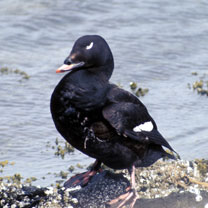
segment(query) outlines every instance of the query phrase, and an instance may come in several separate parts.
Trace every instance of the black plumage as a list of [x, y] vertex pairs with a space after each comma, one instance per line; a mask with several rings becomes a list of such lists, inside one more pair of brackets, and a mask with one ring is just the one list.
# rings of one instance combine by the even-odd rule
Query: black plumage
[[[56, 72], [64, 72], [69, 71], [59, 83], [56, 87], [51, 98], [51, 113], [56, 127], [60, 134], [73, 146], [82, 152], [96, 159], [96, 163], [89, 172], [69, 180], [66, 186], [75, 184], [82, 179], [85, 185], [88, 179], [99, 170], [101, 162], [114, 169], [128, 169], [131, 175], [134, 175], [134, 167], [145, 167], [150, 165], [162, 157], [168, 157], [175, 160], [175, 156], [166, 152], [162, 147], [163, 146], [174, 152], [172, 148], [159, 132], [156, 124], [144, 105], [139, 99], [130, 93], [109, 82], [114, 66], [113, 56], [109, 47], [105, 40], [101, 37], [96, 35], [90, 35], [79, 38], [75, 43], [70, 54], [66, 59], [63, 65]], [[135, 191], [130, 190], [127, 199], [137, 195]], [[134, 190], [134, 178], [131, 185]], [[124, 205], [124, 202], [118, 206]]]

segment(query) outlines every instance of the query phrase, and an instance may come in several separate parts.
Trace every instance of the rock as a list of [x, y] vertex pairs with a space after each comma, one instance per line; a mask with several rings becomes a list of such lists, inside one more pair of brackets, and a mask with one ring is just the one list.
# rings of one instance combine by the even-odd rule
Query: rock
[[94, 208], [98, 207], [100, 208], [104, 208], [106, 203], [124, 193], [125, 193], [125, 189], [130, 185], [128, 179], [123, 176], [123, 174], [116, 174], [111, 172], [107, 170], [106, 170], [98, 174], [93, 177], [93, 178], [88, 185], [77, 191], [71, 193], [72, 196], [78, 199], [78, 203], [77, 207], [80, 208], [86, 208], [90, 207]]
[[168, 196], [163, 198], [151, 199], [143, 199], [137, 200], [136, 204], [135, 204], [134, 208], [158, 208], [193, 208], [191, 207], [198, 208], [204, 208], [208, 202], [208, 192], [204, 191], [202, 191], [201, 196], [202, 196], [202, 200], [199, 202], [196, 201], [196, 195], [192, 193], [188, 192], [178, 193], [173, 192]]
[[[194, 161], [159, 161], [153, 165], [147, 168], [138, 168], [136, 177], [137, 185], [137, 191], [140, 198], [137, 201], [134, 208], [188, 208], [192, 207], [197, 208], [208, 208], [208, 192], [207, 173], [201, 170], [201, 166], [205, 170], [203, 165], [201, 163], [207, 163], [207, 160], [198, 160]], [[125, 192], [126, 188], [130, 185], [128, 177], [130, 177], [124, 172], [113, 172], [110, 170], [104, 170], [104, 171], [94, 176], [88, 184], [87, 186], [81, 188], [79, 186], [67, 189], [63, 187], [58, 188], [52, 187], [43, 188], [29, 185], [25, 185], [20, 183], [16, 184], [6, 183], [0, 180], [0, 207], [20, 207], [28, 208], [32, 207], [43, 208], [68, 208], [103, 208], [107, 207], [107, 202], [117, 197]]]

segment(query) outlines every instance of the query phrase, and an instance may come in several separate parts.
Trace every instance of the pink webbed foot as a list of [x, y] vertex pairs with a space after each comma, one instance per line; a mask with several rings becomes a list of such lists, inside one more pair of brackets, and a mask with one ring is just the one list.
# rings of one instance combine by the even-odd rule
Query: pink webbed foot
[[138, 199], [138, 195], [137, 195], [136, 191], [129, 188], [130, 190], [126, 192], [128, 193], [123, 194], [107, 203], [107, 205], [108, 205], [112, 208], [122, 208], [124, 206], [129, 205], [130, 208], [133, 208], [137, 199]]
[[129, 169], [129, 171], [131, 178], [131, 187], [128, 187], [126, 191], [128, 191], [127, 192], [114, 199], [107, 203], [108, 206], [109, 204], [111, 208], [120, 208], [126, 205], [130, 205], [130, 208], [133, 208], [135, 204], [137, 199], [138, 199], [138, 196], [136, 192], [135, 185], [135, 167], [133, 164], [132, 168]]
[[64, 183], [64, 187], [68, 188], [71, 187], [79, 186], [79, 185], [83, 187], [84, 186], [86, 186], [92, 177], [97, 174], [98, 171], [101, 171], [100, 167], [101, 163], [100, 162], [96, 160], [91, 169], [91, 170], [88, 171], [83, 173], [78, 174], [72, 177]]
[[88, 172], [81, 173], [76, 175], [72, 177], [64, 183], [64, 187], [68, 188], [69, 187], [74, 187], [79, 185], [82, 186], [82, 187], [87, 185], [91, 178], [95, 175], [96, 175], [97, 172], [95, 171], [86, 171]]

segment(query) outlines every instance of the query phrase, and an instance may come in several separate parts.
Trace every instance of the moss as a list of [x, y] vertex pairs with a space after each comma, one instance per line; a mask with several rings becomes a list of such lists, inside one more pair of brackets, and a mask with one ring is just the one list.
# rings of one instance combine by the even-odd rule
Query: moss
[[205, 75], [201, 77], [199, 81], [195, 81], [192, 85], [193, 90], [196, 90], [198, 94], [203, 95], [207, 95], [208, 97], [208, 81], [205, 80], [206, 76], [206, 73]]
[[136, 91], [135, 95], [136, 93], [136, 97], [137, 95], [138, 97], [146, 95], [148, 93], [149, 89], [146, 88], [142, 89], [144, 88], [140, 88]]
[[35, 177], [29, 177], [31, 178], [27, 178], [24, 182], [25, 183], [31, 184], [32, 182], [37, 180], [37, 178]]
[[135, 82], [130, 82], [129, 87], [130, 85], [131, 90], [135, 90], [137, 87], [137, 83]]
[[16, 73], [21, 75], [23, 79], [29, 79], [30, 77], [27, 73], [23, 71], [19, 71], [19, 73]]
[[192, 76], [193, 75], [195, 76], [199, 74], [196, 72], [192, 72]]
[[24, 178], [20, 175], [22, 174], [17, 173], [12, 176], [8, 176], [7, 179], [8, 180], [11, 182], [12, 181], [14, 183], [20, 184], [21, 183], [21, 179], [22, 179]]
[[76, 166], [81, 169], [85, 168], [79, 163], [78, 162]]
[[74, 152], [74, 147], [67, 142], [65, 142], [65, 150], [70, 153], [73, 152]]
[[142, 87], [137, 88], [137, 86], [138, 86], [136, 82], [130, 82], [129, 87], [130, 85], [130, 88], [134, 94], [135, 95], [138, 97], [146, 95], [149, 91], [149, 89], [147, 88], [140, 88]]
[[[12, 176], [6, 176], [0, 177], [0, 181], [4, 181], [8, 183], [18, 184], [18, 185], [22, 183], [22, 179], [24, 178], [20, 175], [22, 174], [16, 173]], [[30, 184], [30, 186], [32, 182], [37, 180], [37, 178], [32, 176], [33, 177], [30, 177], [25, 180], [24, 181], [23, 183], [26, 184]]]
[[199, 80], [201, 81], [195, 81], [193, 84], [193, 89], [202, 88], [203, 88], [203, 80]]
[[65, 151], [59, 144], [57, 147], [57, 152], [56, 150], [55, 155], [60, 156], [62, 157], [60, 158], [64, 159], [65, 154]]
[[56, 183], [56, 188], [58, 189], [62, 188], [61, 184], [60, 183]]
[[76, 168], [72, 165], [67, 169], [71, 172], [73, 172], [75, 169]]
[[23, 76], [22, 77], [22, 79], [29, 79], [30, 77], [27, 73], [21, 70], [17, 69], [13, 70], [14, 69], [10, 69], [7, 67], [4, 67], [0, 68], [1, 75], [2, 74], [13, 74], [11, 73], [16, 74]]
[[9, 164], [8, 160], [4, 160], [6, 161], [0, 161], [0, 166], [3, 167], [4, 167]]
[[196, 159], [195, 162], [197, 165], [197, 167], [201, 175], [204, 176], [208, 173], [208, 160], [202, 159]]
[[197, 88], [198, 95], [199, 94], [204, 95], [208, 95], [208, 90], [203, 89], [201, 88]]
[[15, 165], [15, 162], [10, 162], [10, 165], [13, 165], [11, 166]]
[[9, 71], [8, 67], [2, 67], [1, 69], [0, 67], [0, 72], [3, 74], [8, 74], [9, 72]]
[[31, 177], [32, 182], [33, 181], [36, 181], [38, 179], [35, 177]]
[[[62, 159], [64, 159], [65, 154], [68, 153], [74, 152], [74, 147], [73, 147], [67, 142], [66, 141], [63, 148], [60, 144], [59, 146], [59, 142], [57, 138], [56, 138], [55, 142], [56, 146], [56, 150], [54, 154], [58, 156], [61, 156]], [[52, 149], [55, 149], [54, 145], [53, 147], [52, 145]]]
[[60, 174], [58, 175], [60, 175], [62, 179], [66, 179], [68, 175], [68, 172], [60, 171]]

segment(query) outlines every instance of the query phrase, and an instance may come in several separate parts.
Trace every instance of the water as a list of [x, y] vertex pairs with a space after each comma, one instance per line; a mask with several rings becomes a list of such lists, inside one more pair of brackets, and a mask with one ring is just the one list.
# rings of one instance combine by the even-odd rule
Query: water
[[[15, 165], [5, 167], [2, 175], [12, 175], [19, 172], [24, 178], [34, 176], [38, 178], [35, 184], [48, 185], [58, 179], [53, 175], [61, 170], [66, 171], [69, 166], [79, 163], [87, 167], [93, 160], [77, 151], [72, 154], [66, 156], [64, 160], [54, 155], [54, 150], [50, 147], [54, 145], [56, 137], [63, 141], [57, 132], [52, 121], [49, 109], [50, 96], [55, 86], [63, 75], [55, 74], [56, 68], [62, 64], [64, 59], [68, 55], [75, 40], [82, 35], [91, 34], [99, 34], [107, 40], [113, 52], [115, 61], [115, 69], [111, 82], [120, 83], [124, 88], [129, 89], [128, 85], [129, 81], [136, 81], [143, 87], [149, 88], [149, 93], [141, 99], [157, 123], [160, 131], [178, 153], [185, 159], [208, 158], [208, 146], [207, 142], [208, 136], [208, 98], [195, 93], [187, 87], [187, 83], [192, 83], [205, 73], [208, 78], [208, 3], [204, 0], [196, 1], [192, 0], [178, 1], [161, 0], [155, 1], [151, 0], [131, 1], [95, 1], [65, 0], [61, 1], [37, 0], [6, 0], [2, 0], [0, 4], [0, 66], [7, 66], [12, 69], [17, 68], [26, 72], [32, 77], [28, 80], [22, 80], [18, 74], [0, 74], [0, 110], [1, 114], [0, 125], [0, 161], [7, 160], [15, 162]], [[198, 77], [192, 75], [191, 72], [198, 72]], [[76, 167], [75, 172], [84, 171]], [[45, 176], [45, 181], [41, 178]]]

